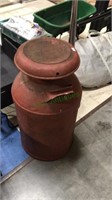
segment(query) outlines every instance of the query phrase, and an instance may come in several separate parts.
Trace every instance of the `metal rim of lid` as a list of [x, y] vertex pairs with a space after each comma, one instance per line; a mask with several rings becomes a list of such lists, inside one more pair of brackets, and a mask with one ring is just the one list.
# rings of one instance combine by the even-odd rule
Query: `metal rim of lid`
[[[28, 41], [27, 41], [20, 46], [17, 51], [14, 58], [14, 61], [17, 67], [20, 71], [33, 78], [44, 79], [59, 79], [68, 76], [78, 69], [80, 61], [77, 51], [75, 50], [73, 46], [65, 41], [55, 38], [42, 37], [41, 39], [37, 39], [38, 38]], [[36, 41], [39, 40], [46, 40], [55, 43], [57, 42], [57, 47], [59, 47], [58, 44], [60, 43], [62, 47], [63, 44], [63, 50], [66, 47], [67, 50], [64, 56], [64, 52], [62, 57], [61, 55], [58, 60], [55, 56], [52, 58], [52, 61], [45, 58], [44, 61], [46, 63], [43, 63], [43, 56], [41, 56], [40, 62], [36, 62], [37, 58], [35, 58], [36, 60], [33, 59], [33, 60], [29, 57], [27, 57], [25, 52], [24, 52], [26, 47], [29, 43], [32, 44], [36, 44]], [[30, 45], [29, 52], [31, 51], [31, 47]], [[54, 51], [53, 50], [52, 47], [50, 50]]]

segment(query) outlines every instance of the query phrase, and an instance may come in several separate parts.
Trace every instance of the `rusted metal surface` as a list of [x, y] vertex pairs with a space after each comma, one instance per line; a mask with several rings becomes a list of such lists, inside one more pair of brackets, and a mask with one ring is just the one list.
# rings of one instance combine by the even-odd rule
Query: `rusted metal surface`
[[15, 56], [15, 63], [18, 68], [23, 72], [31, 77], [37, 78], [40, 79], [46, 79], [50, 80], [59, 79], [69, 75], [76, 71], [79, 66], [79, 57], [77, 53], [73, 47], [69, 43], [54, 38], [50, 38], [44, 37], [43, 38], [31, 40], [30, 42], [28, 41], [20, 46], [19, 50]]
[[[38, 67], [38, 62], [33, 62], [33, 66], [30, 58], [26, 60], [24, 64], [22, 63], [24, 55], [24, 50], [23, 50], [28, 43], [26, 43], [18, 49], [15, 59], [16, 64], [19, 63], [19, 67], [23, 72], [23, 66], [25, 73], [21, 72], [19, 73], [14, 82], [12, 88], [12, 94], [16, 107], [18, 121], [21, 132], [22, 143], [25, 150], [33, 157], [42, 160], [54, 160], [64, 156], [71, 146], [77, 113], [80, 105], [81, 95], [82, 92], [80, 84], [77, 78], [73, 73], [79, 65], [79, 58], [76, 51], [69, 45], [69, 49], [71, 56], [67, 60], [63, 59], [61, 63], [63, 77], [62, 75], [58, 80], [52, 75], [52, 79], [46, 79], [47, 74], [44, 72], [45, 66], [50, 74], [49, 65], [41, 64], [41, 68], [35, 71], [34, 77], [32, 79], [32, 74], [29, 74], [28, 69], [28, 64], [32, 69]], [[62, 60], [63, 55], [57, 55], [61, 57], [59, 58], [56, 64], [52, 64], [52, 66], [57, 68], [60, 73], [60, 60]], [[54, 47], [55, 49], [55, 44], [60, 43], [60, 40], [52, 38], [50, 40], [54, 42]], [[47, 62], [47, 53], [43, 55], [43, 60]], [[43, 79], [38, 78], [38, 72], [42, 73]], [[74, 69], [75, 70], [71, 71], [71, 63], [74, 64]], [[61, 41], [61, 43], [64, 43], [61, 48], [64, 49], [65, 42]], [[69, 73], [67, 74], [66, 68], [67, 64]], [[32, 46], [37, 46], [35, 41]], [[31, 46], [28, 51], [32, 51]], [[42, 44], [44, 46], [44, 38]], [[74, 60], [74, 56], [78, 58]], [[51, 47], [47, 47], [49, 50], [52, 46]], [[53, 58], [55, 61], [55, 56]], [[43, 78], [45, 74], [45, 79]], [[29, 44], [33, 42], [31, 41]], [[41, 60], [42, 63], [42, 57]]]
[[[25, 55], [30, 59], [35, 62], [47, 64], [54, 64], [58, 63], [63, 62], [69, 58], [71, 54], [71, 51], [69, 45], [60, 40], [60, 42], [54, 38], [52, 38], [52, 40], [49, 38], [48, 38], [44, 37], [46, 38], [41, 38], [38, 40], [33, 40], [25, 45], [23, 50]], [[48, 67], [47, 65], [46, 67]]]

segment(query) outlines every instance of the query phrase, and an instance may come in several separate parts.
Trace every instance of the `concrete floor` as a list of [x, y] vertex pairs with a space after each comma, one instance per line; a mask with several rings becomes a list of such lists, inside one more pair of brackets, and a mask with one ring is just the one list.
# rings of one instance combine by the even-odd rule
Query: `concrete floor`
[[112, 106], [112, 102], [110, 101], [82, 123], [76, 127], [74, 136], [74, 140], [71, 148], [67, 155], [64, 158], [57, 161], [49, 162], [40, 161], [36, 160], [31, 161], [29, 164], [18, 172], [8, 180], [2, 184], [2, 200], [111, 200], [112, 198], [112, 120], [112, 112], [111, 110]]

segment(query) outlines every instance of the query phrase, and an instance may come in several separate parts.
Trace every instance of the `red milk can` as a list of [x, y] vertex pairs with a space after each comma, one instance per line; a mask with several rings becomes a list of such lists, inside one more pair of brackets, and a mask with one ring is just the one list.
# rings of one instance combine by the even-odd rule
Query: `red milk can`
[[33, 157], [37, 159], [44, 160], [53, 160], [58, 159], [66, 154], [70, 147], [73, 139], [73, 135], [77, 113], [80, 105], [81, 95], [82, 92], [80, 84], [77, 78], [74, 74], [74, 71], [78, 69], [79, 63], [79, 57], [75, 49], [68, 43], [64, 41], [54, 38], [43, 37], [39, 39], [35, 39], [26, 42], [19, 47], [15, 56], [15, 63], [20, 72], [17, 76], [12, 86], [12, 96], [15, 103], [18, 121], [21, 133], [22, 144], [27, 153]]

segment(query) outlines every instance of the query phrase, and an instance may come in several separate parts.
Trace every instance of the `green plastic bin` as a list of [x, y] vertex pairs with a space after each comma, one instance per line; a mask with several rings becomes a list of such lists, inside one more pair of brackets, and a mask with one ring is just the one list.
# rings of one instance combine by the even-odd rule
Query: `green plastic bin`
[[[37, 12], [33, 13], [34, 18], [34, 22], [36, 22], [48, 32], [52, 34], [55, 38], [58, 35], [63, 33], [64, 32], [69, 30], [70, 22], [71, 13], [72, 1], [69, 0], [50, 7]], [[78, 12], [77, 21], [83, 20], [91, 15], [96, 12], [96, 8], [90, 4], [82, 0], [79, 0], [78, 3]]]

